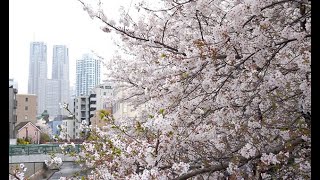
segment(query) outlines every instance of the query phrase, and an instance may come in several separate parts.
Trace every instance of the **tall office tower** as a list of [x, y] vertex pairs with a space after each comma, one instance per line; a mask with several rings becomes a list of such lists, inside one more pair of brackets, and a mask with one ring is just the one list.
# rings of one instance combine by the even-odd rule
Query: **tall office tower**
[[53, 118], [60, 114], [60, 107], [59, 102], [60, 104], [59, 97], [59, 80], [53, 79], [48, 79], [46, 83], [46, 89], [47, 87], [46, 96], [46, 110], [48, 111], [49, 117]]
[[40, 114], [45, 110], [46, 100], [45, 98], [46, 92], [47, 68], [47, 47], [45, 43], [41, 42], [31, 42], [30, 45], [30, 55], [28, 85], [28, 94], [33, 94], [37, 95], [38, 99], [37, 100], [38, 108], [37, 113]]
[[87, 96], [90, 94], [90, 90], [97, 86], [96, 85], [100, 84], [100, 62], [99, 58], [92, 54], [84, 54], [82, 58], [82, 59], [76, 61], [76, 96]]
[[50, 114], [50, 110], [48, 109], [50, 115], [52, 114], [53, 116], [60, 115], [67, 115], [65, 110], [62, 110], [59, 105], [59, 103], [68, 103], [69, 101], [69, 55], [68, 48], [64, 45], [54, 45], [53, 48], [52, 74], [52, 82], [48, 84], [47, 88], [51, 85], [56, 88], [49, 90], [48, 88], [48, 93], [51, 95], [55, 95], [56, 100], [54, 101], [47, 101], [48, 106], [52, 109]]
[[70, 86], [69, 97], [70, 95], [69, 100], [69, 110], [73, 110], [74, 108], [74, 100], [76, 96], [76, 90], [74, 89], [76, 89], [74, 85], [72, 85]]

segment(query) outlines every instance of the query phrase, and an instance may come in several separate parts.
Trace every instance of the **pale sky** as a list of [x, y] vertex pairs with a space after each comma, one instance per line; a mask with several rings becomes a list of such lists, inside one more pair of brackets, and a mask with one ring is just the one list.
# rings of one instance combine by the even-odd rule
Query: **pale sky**
[[[29, 50], [31, 41], [44, 41], [47, 45], [48, 78], [51, 78], [52, 55], [53, 45], [66, 45], [69, 49], [69, 65], [70, 81], [71, 85], [75, 85], [75, 70], [76, 60], [81, 58], [82, 54], [93, 50], [106, 59], [110, 59], [114, 53], [115, 47], [112, 40], [113, 34], [107, 34], [100, 30], [101, 24], [91, 19], [83, 9], [82, 5], [76, 0], [9, 0], [9, 78], [13, 78], [18, 84], [18, 93], [21, 94], [27, 93], [29, 65]], [[125, 9], [133, 8], [134, 0], [108, 0], [107, 8], [105, 11], [107, 16], [117, 17], [119, 14], [118, 10], [122, 4]]]

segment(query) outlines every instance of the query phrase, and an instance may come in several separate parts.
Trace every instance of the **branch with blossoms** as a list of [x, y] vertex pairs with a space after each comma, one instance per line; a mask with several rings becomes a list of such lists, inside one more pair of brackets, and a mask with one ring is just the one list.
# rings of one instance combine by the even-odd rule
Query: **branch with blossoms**
[[[80, 155], [83, 163], [92, 168], [95, 174], [92, 178], [117, 179], [164, 179], [209, 178], [213, 179], [226, 178], [262, 179], [292, 177], [296, 179], [310, 177], [310, 128], [311, 114], [310, 93], [311, 81], [310, 40], [311, 6], [310, 2], [293, 0], [261, 1], [228, 1], [224, 0], [210, 1], [185, 1], [165, 0], [158, 11], [145, 7], [146, 13], [131, 25], [127, 13], [121, 15], [119, 24], [105, 15], [99, 4], [97, 12], [84, 2], [80, 1], [91, 18], [97, 18], [103, 23], [105, 32], [115, 31], [124, 39], [122, 48], [134, 56], [127, 57], [119, 55], [115, 58], [112, 72], [108, 75], [122, 86], [123, 95], [119, 98], [137, 108], [137, 117], [115, 119], [108, 115], [101, 115], [107, 121], [104, 128], [93, 130], [89, 141], [85, 143], [84, 153]], [[145, 5], [139, 4], [138, 9]]]
[[21, 164], [14, 166], [16, 167], [11, 167], [11, 172], [9, 172], [9, 179], [14, 180], [23, 180], [25, 179], [24, 174], [24, 172], [28, 169], [24, 166], [25, 165], [21, 163]]

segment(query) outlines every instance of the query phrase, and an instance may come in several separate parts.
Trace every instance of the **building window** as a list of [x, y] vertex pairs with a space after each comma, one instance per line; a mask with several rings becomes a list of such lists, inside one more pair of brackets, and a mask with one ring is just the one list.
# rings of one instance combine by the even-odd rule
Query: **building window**
[[28, 102], [28, 98], [26, 96], [25, 101], [26, 102]]
[[29, 119], [28, 118], [27, 114], [26, 116], [25, 114], [25, 120]]
[[37, 132], [35, 130], [35, 135], [37, 135]]
[[104, 92], [103, 95], [106, 95], [106, 92]]
[[27, 111], [28, 110], [28, 106], [25, 106], [25, 110]]

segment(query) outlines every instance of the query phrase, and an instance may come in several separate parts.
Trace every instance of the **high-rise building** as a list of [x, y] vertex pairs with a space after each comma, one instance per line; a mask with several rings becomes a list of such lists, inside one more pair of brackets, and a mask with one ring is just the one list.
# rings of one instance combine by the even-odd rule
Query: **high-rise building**
[[52, 79], [48, 79], [47, 86], [46, 108], [48, 111], [51, 117], [54, 117], [58, 115], [66, 115], [66, 111], [60, 108], [59, 102], [60, 103], [68, 103], [69, 101], [69, 55], [68, 48], [64, 45], [54, 45], [53, 48], [52, 74]]
[[47, 68], [47, 47], [45, 43], [41, 42], [31, 42], [30, 45], [30, 58], [29, 65], [28, 94], [33, 94], [37, 95], [37, 100], [38, 108], [37, 113], [40, 114], [45, 110], [45, 106], [46, 98], [45, 100], [46, 92]]
[[84, 54], [82, 58], [82, 59], [76, 61], [76, 96], [88, 96], [90, 92], [90, 90], [97, 86], [100, 82], [100, 62], [99, 58], [92, 54]]
[[68, 49], [66, 46], [62, 45], [55, 45], [53, 48], [53, 60], [52, 79], [56, 79], [60, 81], [60, 102], [63, 103], [63, 102], [68, 103], [69, 99], [69, 54]]
[[60, 92], [59, 84], [59, 80], [53, 79], [48, 79], [46, 83], [47, 90], [46, 93], [46, 109], [48, 112], [50, 117], [53, 118], [60, 114], [60, 104], [59, 106], [60, 101], [58, 100], [60, 100], [59, 96], [60, 96], [59, 92]]
[[68, 107], [71, 112], [74, 108], [74, 100], [76, 96], [75, 86], [73, 84], [71, 87], [70, 85], [69, 97], [70, 95], [69, 100], [69, 105], [68, 103], [69, 106]]

